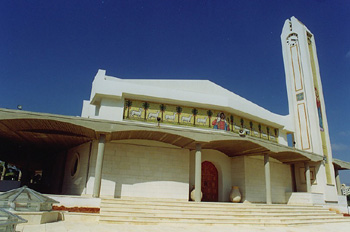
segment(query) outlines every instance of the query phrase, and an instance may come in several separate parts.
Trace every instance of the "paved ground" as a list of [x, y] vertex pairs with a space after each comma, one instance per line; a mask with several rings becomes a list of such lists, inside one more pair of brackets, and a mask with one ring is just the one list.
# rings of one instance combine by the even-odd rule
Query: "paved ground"
[[16, 231], [25, 232], [111, 232], [109, 231], [118, 232], [135, 232], [139, 231], [146, 232], [177, 232], [181, 231], [188, 232], [217, 232], [215, 231], [224, 232], [288, 232], [350, 232], [350, 222], [344, 223], [334, 223], [315, 225], [310, 225], [287, 227], [267, 227], [245, 226], [206, 226], [176, 225], [172, 226], [168, 225], [139, 225], [117, 224], [104, 224], [89, 222], [86, 223], [82, 222], [75, 222], [59, 221], [61, 222], [50, 223], [39, 225], [23, 225], [19, 224], [16, 229]]

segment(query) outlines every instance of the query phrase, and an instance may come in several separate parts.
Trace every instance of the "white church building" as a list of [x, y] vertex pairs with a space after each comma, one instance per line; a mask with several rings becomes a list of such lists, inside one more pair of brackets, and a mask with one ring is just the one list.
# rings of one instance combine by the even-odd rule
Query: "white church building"
[[[82, 117], [72, 117], [22, 112], [15, 115], [9, 110], [1, 110], [0, 122], [21, 136], [10, 138], [19, 141], [26, 136], [31, 136], [32, 143], [56, 138], [56, 143], [61, 139], [66, 148], [64, 158], [56, 157], [57, 168], [53, 168], [51, 177], [60, 183], [59, 187], [51, 186], [52, 191], [61, 194], [129, 199], [134, 198], [148, 198], [186, 201], [190, 201], [190, 192], [195, 188], [195, 201], [209, 201], [228, 202], [231, 188], [237, 185], [242, 195], [242, 202], [320, 205], [346, 205], [346, 198], [340, 194], [339, 170], [350, 168], [350, 163], [333, 159], [321, 80], [316, 51], [314, 35], [296, 17], [285, 21], [281, 36], [289, 110], [288, 116], [275, 114], [208, 80], [166, 80], [122, 79], [107, 75], [105, 70], [98, 70], [93, 82], [90, 99], [83, 102]], [[16, 131], [18, 120], [27, 120], [26, 124]], [[26, 125], [28, 127], [25, 135], [21, 132]], [[288, 143], [288, 138], [292, 139], [292, 145]]]
[[[105, 145], [103, 154], [97, 152], [98, 144], [92, 158], [95, 164], [96, 156], [100, 155], [103, 160], [101, 190], [95, 194], [124, 197], [168, 198], [188, 201], [191, 186], [202, 186], [203, 199], [211, 201], [228, 201], [232, 186], [239, 186], [244, 200], [252, 202], [267, 202], [284, 203], [295, 200], [338, 202], [338, 196], [336, 178], [337, 172], [334, 168], [324, 101], [316, 51], [314, 35], [294, 17], [285, 22], [281, 36], [285, 69], [289, 108], [289, 115], [285, 116], [275, 114], [207, 80], [136, 80], [122, 79], [106, 75], [106, 71], [99, 70], [93, 82], [90, 100], [84, 101], [82, 117], [123, 122], [125, 129], [100, 134]], [[93, 194], [93, 186], [96, 182], [96, 178], [89, 178], [85, 194]], [[287, 135], [293, 135], [295, 147], [288, 147]], [[74, 180], [69, 179], [67, 185], [67, 193], [77, 187], [72, 184]], [[77, 152], [82, 156], [88, 152], [79, 152], [83, 145]]]

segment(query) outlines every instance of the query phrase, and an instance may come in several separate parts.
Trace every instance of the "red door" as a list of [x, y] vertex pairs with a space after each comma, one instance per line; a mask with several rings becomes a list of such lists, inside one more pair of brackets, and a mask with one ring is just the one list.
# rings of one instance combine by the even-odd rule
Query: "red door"
[[218, 172], [215, 166], [215, 165], [208, 161], [204, 161], [203, 163], [202, 161], [202, 176], [201, 189], [203, 194], [203, 198], [202, 201], [217, 202], [218, 200]]

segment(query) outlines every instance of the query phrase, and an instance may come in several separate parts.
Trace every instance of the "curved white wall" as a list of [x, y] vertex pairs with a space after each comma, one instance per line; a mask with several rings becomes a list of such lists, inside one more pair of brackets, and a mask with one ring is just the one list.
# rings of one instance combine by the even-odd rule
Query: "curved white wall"
[[[64, 174], [64, 178], [62, 188], [62, 194], [75, 195], [82, 195], [85, 191], [84, 192], [86, 182], [88, 167], [88, 163], [90, 148], [90, 143], [86, 143], [69, 150], [67, 154], [65, 167]], [[72, 176], [71, 173], [71, 169], [74, 164], [74, 157], [77, 153], [79, 156], [79, 160], [78, 169], [76, 175]]]

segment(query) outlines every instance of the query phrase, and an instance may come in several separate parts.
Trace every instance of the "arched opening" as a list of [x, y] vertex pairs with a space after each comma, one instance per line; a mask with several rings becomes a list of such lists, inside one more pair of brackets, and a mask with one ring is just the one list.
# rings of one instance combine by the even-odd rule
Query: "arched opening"
[[[10, 119], [0, 120], [0, 160], [7, 164], [8, 170], [5, 169], [4, 176], [9, 175], [10, 167], [17, 171], [18, 177], [3, 181], [12, 182], [5, 185], [16, 186], [26, 185], [31, 188], [43, 193], [52, 193], [57, 194], [61, 193], [67, 151], [72, 148], [96, 139], [95, 131], [86, 127], [58, 120], [21, 118], [22, 119]], [[77, 158], [72, 165], [71, 170], [72, 177], [79, 171], [79, 159]], [[0, 184], [4, 186], [5, 182]]]
[[218, 171], [214, 164], [208, 161], [203, 161], [201, 167], [202, 171], [201, 186], [201, 190], [203, 194], [203, 198], [202, 201], [213, 202], [217, 202], [218, 200]]

